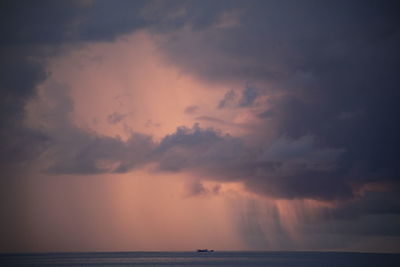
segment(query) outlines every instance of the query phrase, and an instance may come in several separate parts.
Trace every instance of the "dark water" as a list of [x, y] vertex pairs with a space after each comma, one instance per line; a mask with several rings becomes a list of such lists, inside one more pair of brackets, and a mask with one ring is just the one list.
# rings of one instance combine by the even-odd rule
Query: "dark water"
[[269, 266], [273, 267], [294, 266], [320, 267], [331, 266], [345, 267], [349, 266], [391, 266], [396, 267], [400, 266], [400, 254], [380, 254], [358, 253], [316, 252], [249, 252], [218, 252], [208, 253], [186, 252], [115, 252], [93, 253], [51, 253], [29, 254], [0, 254], [0, 266], [115, 266], [204, 266]]

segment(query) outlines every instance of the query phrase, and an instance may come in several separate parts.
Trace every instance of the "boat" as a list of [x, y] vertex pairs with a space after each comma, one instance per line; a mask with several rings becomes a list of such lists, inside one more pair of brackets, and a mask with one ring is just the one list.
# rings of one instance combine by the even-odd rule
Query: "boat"
[[197, 252], [203, 253], [207, 253], [214, 252], [214, 250], [204, 249], [198, 249]]

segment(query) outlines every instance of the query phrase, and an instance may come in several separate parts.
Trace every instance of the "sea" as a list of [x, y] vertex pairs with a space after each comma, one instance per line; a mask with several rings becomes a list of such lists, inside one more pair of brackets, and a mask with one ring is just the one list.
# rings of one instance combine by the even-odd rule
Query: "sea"
[[23, 254], [0, 254], [0, 266], [100, 266], [147, 266], [162, 266], [166, 267], [171, 266], [236, 266], [260, 266], [283, 267], [291, 266], [308, 267], [331, 267], [377, 266], [382, 267], [387, 266], [400, 267], [400, 254], [357, 253], [343, 252], [273, 252], [251, 251], [217, 251], [204, 253], [194, 252], [106, 252], [84, 253], [45, 253]]

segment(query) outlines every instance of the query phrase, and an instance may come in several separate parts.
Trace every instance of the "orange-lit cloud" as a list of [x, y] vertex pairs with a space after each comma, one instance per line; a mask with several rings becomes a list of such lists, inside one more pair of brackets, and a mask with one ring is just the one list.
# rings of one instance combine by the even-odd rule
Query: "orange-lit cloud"
[[[73, 111], [71, 115], [74, 122], [79, 127], [92, 130], [102, 135], [126, 137], [130, 135], [129, 130], [152, 135], [157, 139], [175, 131], [178, 126], [185, 125], [190, 126], [196, 122], [196, 117], [205, 116], [212, 116], [231, 123], [241, 123], [243, 114], [227, 110], [218, 110], [218, 103], [227, 90], [231, 90], [235, 85], [238, 89], [244, 85], [228, 84], [224, 85], [202, 81], [181, 72], [177, 68], [163, 60], [149, 33], [141, 32], [118, 39], [115, 43], [95, 43], [73, 50], [67, 54], [53, 60], [49, 63], [50, 79], [45, 83], [41, 85], [44, 91], [55, 82], [66, 87], [67, 93], [73, 102]], [[235, 127], [229, 127], [229, 123], [216, 125], [227, 132], [236, 133], [245, 130]], [[198, 107], [195, 115], [183, 112], [190, 106]], [[120, 118], [112, 123], [107, 118], [111, 118]], [[205, 125], [216, 124], [205, 121], [200, 122]]]

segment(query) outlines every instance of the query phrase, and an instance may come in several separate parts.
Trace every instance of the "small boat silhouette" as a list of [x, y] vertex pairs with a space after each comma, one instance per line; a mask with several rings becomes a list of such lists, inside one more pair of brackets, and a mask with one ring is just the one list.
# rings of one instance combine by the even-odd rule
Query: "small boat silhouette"
[[205, 253], [214, 252], [214, 250], [204, 249], [198, 249], [197, 252]]

